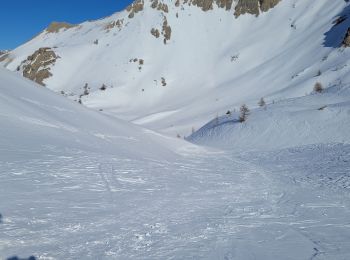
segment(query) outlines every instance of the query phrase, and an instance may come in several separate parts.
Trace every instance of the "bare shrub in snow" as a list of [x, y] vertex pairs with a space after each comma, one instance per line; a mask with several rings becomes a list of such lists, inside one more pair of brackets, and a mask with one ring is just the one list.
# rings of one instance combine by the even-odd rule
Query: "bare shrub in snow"
[[166, 86], [167, 85], [166, 81], [164, 77], [163, 78], [162, 76], [161, 81], [162, 86]]
[[83, 95], [85, 96], [89, 95], [89, 90], [88, 83], [86, 83], [84, 87], [84, 90]]
[[324, 90], [323, 85], [319, 82], [317, 82], [314, 86], [314, 92], [319, 93], [320, 93]]
[[231, 58], [231, 62], [237, 61], [239, 57], [239, 56], [237, 53], [236, 55], [232, 55]]

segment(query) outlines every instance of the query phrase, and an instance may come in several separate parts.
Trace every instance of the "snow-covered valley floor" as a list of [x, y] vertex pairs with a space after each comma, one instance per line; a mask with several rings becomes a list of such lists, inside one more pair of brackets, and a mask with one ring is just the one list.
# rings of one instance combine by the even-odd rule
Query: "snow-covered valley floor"
[[329, 145], [314, 145], [269, 152], [236, 153], [228, 151], [205, 151], [195, 154], [188, 154], [178, 161], [117, 159], [118, 157], [75, 150], [61, 151], [52, 146], [37, 152], [23, 151], [23, 156], [12, 157], [10, 152], [7, 157], [0, 159], [0, 190], [2, 222], [0, 226], [0, 259], [15, 255], [26, 257], [33, 255], [40, 259], [339, 259], [350, 259], [350, 145], [333, 144]]
[[[218, 1], [142, 1], [132, 8], [95, 21], [88, 21], [74, 27], [55, 23], [58, 32], [47, 29], [26, 43], [0, 57], [0, 260], [15, 256], [27, 260], [30, 255], [39, 260], [94, 259], [141, 260], [187, 259], [254, 260], [309, 260], [313, 259], [350, 260], [350, 4], [348, 0]], [[256, 16], [247, 14], [234, 18], [233, 13], [238, 2], [255, 3], [280, 2], [273, 8]], [[213, 9], [205, 12], [198, 7], [205, 2], [213, 2]], [[229, 11], [218, 7], [219, 3], [235, 3]], [[242, 104], [249, 106], [242, 119]], [[46, 87], [38, 85], [25, 78], [30, 78]]]

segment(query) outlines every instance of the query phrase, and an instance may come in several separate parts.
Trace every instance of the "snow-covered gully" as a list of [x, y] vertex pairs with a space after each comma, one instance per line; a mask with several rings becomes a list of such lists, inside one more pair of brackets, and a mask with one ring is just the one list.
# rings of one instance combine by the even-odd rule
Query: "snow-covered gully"
[[143, 160], [119, 159], [113, 156], [94, 154], [77, 150], [61, 151], [51, 148], [36, 154], [32, 152], [32, 158], [25, 161], [18, 159], [0, 160], [1, 181], [0, 186], [1, 209], [3, 217], [0, 235], [0, 259], [15, 255], [27, 256], [34, 255], [39, 259], [350, 259], [350, 198], [349, 193], [350, 145], [312, 145], [306, 147], [270, 152], [236, 154], [228, 151], [222, 152], [209, 151], [194, 155], [189, 154], [173, 163], [162, 160]]

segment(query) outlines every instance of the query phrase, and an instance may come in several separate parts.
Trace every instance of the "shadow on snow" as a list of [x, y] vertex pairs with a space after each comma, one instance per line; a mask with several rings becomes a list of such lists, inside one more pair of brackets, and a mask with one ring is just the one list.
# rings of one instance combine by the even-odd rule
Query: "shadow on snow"
[[350, 26], [350, 5], [346, 6], [343, 11], [335, 17], [334, 18], [333, 25], [331, 29], [327, 32], [323, 35], [325, 35], [324, 44], [325, 47], [338, 48], [341, 46], [342, 42], [344, 39], [347, 31]]

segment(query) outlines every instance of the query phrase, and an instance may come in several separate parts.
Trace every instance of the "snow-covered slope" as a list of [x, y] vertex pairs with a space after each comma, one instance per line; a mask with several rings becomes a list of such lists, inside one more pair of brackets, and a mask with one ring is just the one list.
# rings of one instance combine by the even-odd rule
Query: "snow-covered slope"
[[37, 85], [32, 82], [1, 68], [0, 73], [0, 112], [0, 157], [4, 160], [13, 156], [19, 159], [35, 156], [46, 152], [44, 151], [67, 150], [88, 151], [100, 154], [111, 154], [123, 158], [153, 158], [164, 159], [176, 157], [176, 150], [187, 146], [181, 140], [164, 137], [151, 131], [114, 118], [109, 117], [88, 109]]
[[[212, 0], [166, 1], [167, 6], [158, 1], [144, 1], [138, 0], [130, 9], [107, 18], [78, 25], [55, 23], [28, 43], [0, 57], [0, 62], [14, 73], [0, 67], [0, 258], [34, 256], [40, 259], [280, 259], [350, 259], [350, 143], [350, 98], [349, 49], [340, 46], [350, 22], [346, 16], [349, 10], [347, 1], [311, 0], [238, 0], [227, 10], [216, 5], [232, 1]], [[215, 117], [188, 138], [195, 143], [219, 147], [220, 149], [204, 148], [143, 128], [117, 118], [123, 118], [165, 133], [186, 135]], [[243, 3], [258, 3], [259, 16], [237, 14], [234, 10]], [[238, 107], [245, 102], [252, 110], [245, 123], [237, 123]], [[320, 93], [311, 92], [317, 80], [326, 88]], [[256, 108], [260, 96], [268, 102], [266, 108]], [[46, 85], [47, 89], [23, 78], [20, 74]], [[265, 11], [266, 3], [275, 3], [274, 8]], [[63, 96], [82, 101], [83, 106]], [[211, 6], [197, 7], [204, 3], [215, 3]], [[232, 115], [222, 116], [228, 110], [234, 111]], [[62, 97], [49, 89], [63, 93]], [[245, 13], [243, 4], [238, 10]]]
[[222, 116], [214, 119], [192, 134], [188, 139], [193, 142], [199, 144], [212, 146], [234, 150], [273, 150], [282, 148], [295, 147], [312, 144], [345, 143], [350, 143], [350, 84], [346, 86], [334, 86], [321, 93], [315, 93], [299, 98], [292, 98], [272, 103], [270, 99], [266, 106], [251, 110], [245, 122], [241, 123], [239, 120], [240, 112], [236, 111], [228, 115]]
[[[65, 94], [78, 101], [80, 97], [83, 104], [166, 133], [188, 135], [193, 127], [197, 129], [211, 118], [243, 103], [254, 105], [261, 96], [273, 100], [302, 96], [306, 93], [310, 93], [315, 81], [320, 81], [327, 87], [341, 82], [348, 83], [350, 49], [339, 48], [350, 24], [350, 19], [346, 19], [337, 24], [336, 19], [349, 15], [349, 4], [343, 0], [290, 0], [274, 1], [274, 7], [256, 16], [247, 14], [234, 17], [237, 1], [227, 9], [219, 8], [217, 4], [225, 1], [146, 1], [136, 1], [130, 9], [97, 21], [86, 22], [80, 25], [54, 24], [30, 41], [1, 58], [3, 65], [9, 69], [41, 81], [49, 88]], [[212, 9], [204, 11], [198, 4], [212, 2]], [[39, 69], [43, 70], [39, 76], [32, 73]], [[42, 47], [51, 48], [38, 51]], [[31, 60], [26, 58], [33, 54]], [[237, 4], [246, 2], [242, 0]]]
[[[158, 134], [88, 109], [37, 85], [11, 72], [0, 69], [0, 196], [1, 200], [0, 219], [0, 260], [16, 255], [21, 259], [32, 255], [38, 259], [143, 259], [305, 259], [320, 258], [341, 260], [349, 258], [350, 160], [350, 144], [327, 145], [321, 144], [264, 152], [249, 152], [202, 150], [198, 153], [189, 153], [185, 156], [178, 156], [172, 152], [198, 148], [177, 139], [166, 138]], [[301, 108], [298, 104], [305, 104], [299, 100], [291, 100], [269, 106], [266, 111], [254, 111], [248, 120], [255, 118], [254, 122], [262, 123], [264, 113], [272, 114], [272, 118], [276, 117], [278, 108], [290, 107], [289, 115], [293, 122], [299, 122], [298, 111], [311, 117], [315, 113], [322, 113], [327, 121], [339, 114], [333, 122], [339, 124], [342, 118], [347, 125], [349, 115], [348, 102], [340, 102], [348, 93], [340, 88], [338, 97], [333, 93], [307, 97], [309, 106]], [[335, 138], [347, 137], [347, 133], [334, 131]], [[315, 111], [320, 103], [329, 105], [322, 111]], [[331, 131], [340, 129], [328, 127]], [[321, 140], [325, 140], [322, 131]]]

